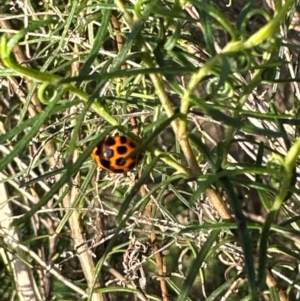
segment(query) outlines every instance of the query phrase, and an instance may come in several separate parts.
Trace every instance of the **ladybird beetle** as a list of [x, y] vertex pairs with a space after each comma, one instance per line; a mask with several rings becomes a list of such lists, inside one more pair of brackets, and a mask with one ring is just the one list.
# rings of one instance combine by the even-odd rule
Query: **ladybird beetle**
[[134, 156], [130, 156], [137, 146], [137, 143], [127, 136], [117, 134], [105, 137], [105, 139], [101, 141], [97, 147], [95, 147], [91, 155], [96, 162], [99, 168], [105, 169], [106, 171], [116, 173], [124, 173], [129, 171], [134, 168], [140, 157], [138, 154]]

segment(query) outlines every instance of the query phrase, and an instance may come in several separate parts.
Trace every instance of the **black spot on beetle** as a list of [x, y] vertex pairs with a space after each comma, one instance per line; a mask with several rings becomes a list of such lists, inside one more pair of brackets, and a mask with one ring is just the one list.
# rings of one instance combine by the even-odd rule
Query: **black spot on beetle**
[[100, 161], [101, 165], [105, 168], [110, 169], [110, 162], [108, 160], [102, 159]]
[[129, 169], [133, 169], [135, 165], [135, 162], [132, 162], [128, 167]]
[[125, 146], [118, 146], [117, 149], [117, 153], [121, 155], [123, 155], [127, 153], [127, 147]]
[[124, 166], [126, 164], [126, 160], [123, 158], [118, 158], [116, 161], [116, 165], [119, 166]]
[[131, 140], [129, 144], [131, 148], [136, 148], [136, 144], [133, 142]]
[[102, 154], [102, 145], [101, 144], [97, 146], [95, 153], [97, 156], [101, 156]]
[[125, 136], [120, 136], [120, 140], [121, 144], [126, 144], [127, 142], [127, 137]]
[[112, 146], [116, 144], [116, 142], [115, 138], [111, 137], [109, 137], [105, 140], [104, 144], [107, 146]]

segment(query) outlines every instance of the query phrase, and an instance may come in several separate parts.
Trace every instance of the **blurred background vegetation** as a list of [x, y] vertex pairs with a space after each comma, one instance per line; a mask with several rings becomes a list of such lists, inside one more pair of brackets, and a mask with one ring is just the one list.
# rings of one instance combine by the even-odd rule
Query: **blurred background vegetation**
[[[8, 1], [0, 6], [0, 76], [0, 284], [1, 300], [84, 300], [103, 301], [126, 300], [210, 300], [230, 301], [241, 300], [299, 300], [300, 192], [298, 184], [300, 143], [299, 136], [299, 12], [296, 0], [234, 1], [161, 1], [84, 0], [54, 1]], [[139, 142], [138, 151], [143, 158], [132, 172], [117, 175], [97, 169], [89, 154], [105, 137], [117, 132], [124, 133]]]

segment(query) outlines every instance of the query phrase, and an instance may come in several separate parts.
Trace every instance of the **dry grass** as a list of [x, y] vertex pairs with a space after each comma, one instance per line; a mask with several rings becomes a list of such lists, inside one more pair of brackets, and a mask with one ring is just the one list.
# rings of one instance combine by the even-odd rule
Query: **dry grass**
[[[206, 300], [282, 300], [299, 300], [299, 187], [298, 183], [300, 142], [298, 135], [299, 87], [298, 82], [299, 20], [294, 0], [264, 2], [260, 7], [247, 1], [224, 4], [193, 0], [185, 6], [177, 1], [137, 1], [68, 1], [9, 3], [0, 8], [0, 30], [2, 34], [0, 59], [0, 174], [1, 300], [161, 300], [165, 301]], [[135, 170], [125, 175], [116, 175], [98, 171], [90, 158], [91, 151], [106, 136], [116, 131], [127, 134], [138, 141], [143, 158]]]

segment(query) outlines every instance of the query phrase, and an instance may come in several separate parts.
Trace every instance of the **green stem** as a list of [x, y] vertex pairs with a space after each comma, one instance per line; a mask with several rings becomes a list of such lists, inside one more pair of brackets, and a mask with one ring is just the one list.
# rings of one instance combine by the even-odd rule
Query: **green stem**
[[260, 241], [259, 258], [258, 281], [262, 289], [265, 283], [266, 273], [266, 269], [268, 242], [269, 235], [270, 229], [275, 217], [289, 193], [294, 171], [295, 166], [298, 158], [300, 154], [300, 140], [299, 138], [289, 150], [285, 158], [284, 162], [283, 171], [282, 182], [280, 190], [275, 199], [274, 203], [267, 216], [265, 224], [264, 224]]

